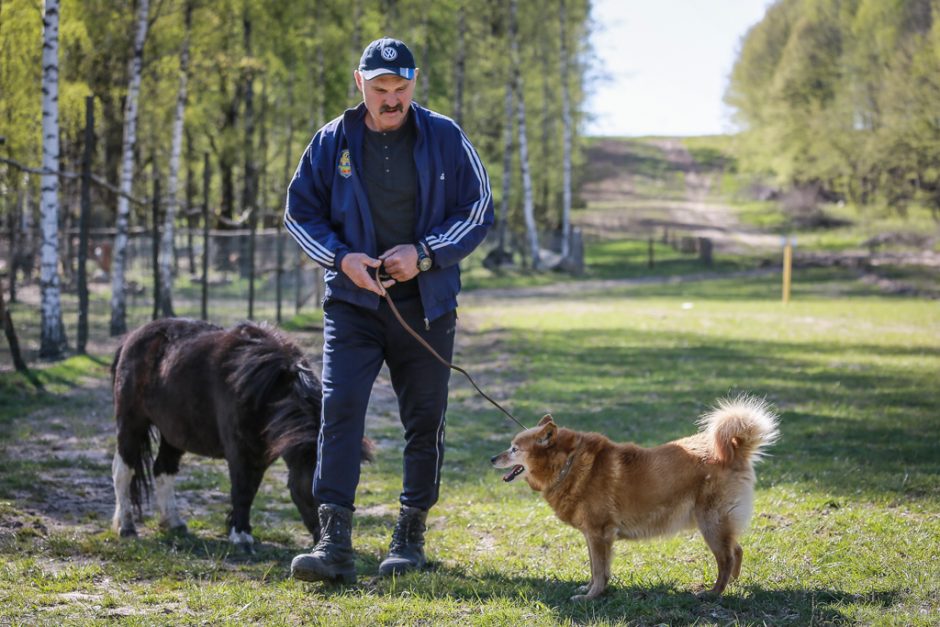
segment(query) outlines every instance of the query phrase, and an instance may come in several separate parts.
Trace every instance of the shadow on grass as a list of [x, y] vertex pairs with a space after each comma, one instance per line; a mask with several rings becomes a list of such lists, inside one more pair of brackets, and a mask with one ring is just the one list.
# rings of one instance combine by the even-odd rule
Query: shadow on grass
[[324, 596], [341, 595], [358, 586], [379, 596], [398, 597], [404, 592], [417, 601], [451, 600], [460, 603], [483, 605], [500, 601], [517, 605], [532, 606], [543, 603], [558, 621], [589, 622], [613, 621], [666, 622], [670, 624], [688, 624], [704, 622], [731, 622], [771, 624], [828, 624], [848, 621], [842, 609], [854, 604], [882, 609], [892, 607], [900, 595], [901, 591], [885, 591], [861, 595], [825, 588], [793, 589], [768, 589], [733, 584], [720, 599], [707, 594], [699, 596], [690, 590], [663, 583], [624, 583], [614, 580], [604, 593], [594, 601], [576, 602], [569, 600], [577, 593], [580, 583], [488, 571], [479, 573], [432, 563], [426, 572], [408, 574], [394, 579], [370, 576], [378, 566], [370, 560], [358, 559], [359, 583], [355, 587], [330, 584], [313, 584]]

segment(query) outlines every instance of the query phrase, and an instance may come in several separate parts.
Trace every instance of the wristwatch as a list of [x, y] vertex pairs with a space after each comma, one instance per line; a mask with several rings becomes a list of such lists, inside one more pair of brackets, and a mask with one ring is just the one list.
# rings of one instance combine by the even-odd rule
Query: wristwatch
[[433, 260], [428, 255], [422, 242], [415, 245], [417, 253], [417, 267], [420, 272], [424, 272], [430, 270], [433, 264]]

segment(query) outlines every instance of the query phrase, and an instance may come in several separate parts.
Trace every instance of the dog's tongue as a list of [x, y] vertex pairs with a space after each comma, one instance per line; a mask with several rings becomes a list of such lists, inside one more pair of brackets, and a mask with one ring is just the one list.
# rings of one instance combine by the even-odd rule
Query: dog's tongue
[[523, 472], [524, 468], [522, 465], [516, 465], [507, 473], [503, 477], [504, 482], [510, 482]]

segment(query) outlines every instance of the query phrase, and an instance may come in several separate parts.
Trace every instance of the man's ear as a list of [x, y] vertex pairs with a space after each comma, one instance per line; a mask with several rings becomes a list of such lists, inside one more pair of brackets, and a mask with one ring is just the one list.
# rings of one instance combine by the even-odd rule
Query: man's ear
[[538, 426], [542, 426], [548, 423], [553, 422], [553, 418], [551, 414], [547, 414], [539, 421]]
[[558, 427], [552, 421], [550, 416], [547, 416], [548, 420], [543, 419], [544, 424], [540, 436], [536, 441], [537, 444], [541, 446], [548, 446], [552, 444]]

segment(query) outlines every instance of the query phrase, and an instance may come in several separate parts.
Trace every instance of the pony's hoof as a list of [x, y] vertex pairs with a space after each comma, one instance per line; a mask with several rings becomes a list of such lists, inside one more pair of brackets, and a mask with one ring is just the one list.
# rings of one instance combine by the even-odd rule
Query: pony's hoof
[[244, 554], [253, 555], [255, 554], [254, 547], [254, 540], [249, 532], [242, 532], [236, 531], [234, 527], [230, 530], [229, 539], [230, 543]]
[[119, 536], [122, 538], [137, 537], [138, 535], [135, 527], [122, 527], [119, 531]]

